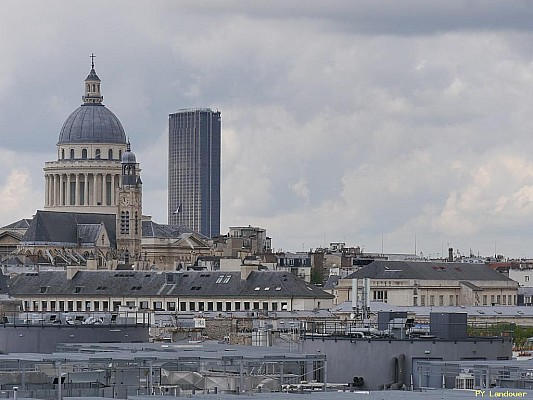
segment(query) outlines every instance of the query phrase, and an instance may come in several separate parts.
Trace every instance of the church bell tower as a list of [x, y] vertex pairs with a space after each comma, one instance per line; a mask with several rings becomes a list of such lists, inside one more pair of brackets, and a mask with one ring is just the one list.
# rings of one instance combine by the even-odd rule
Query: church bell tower
[[116, 223], [116, 227], [117, 249], [122, 260], [127, 264], [132, 264], [140, 260], [141, 250], [142, 224], [142, 182], [139, 175], [140, 171], [136, 160], [136, 156], [131, 150], [129, 141], [128, 140], [126, 152], [122, 155], [121, 164], [122, 171], [119, 188], [117, 190], [118, 207]]

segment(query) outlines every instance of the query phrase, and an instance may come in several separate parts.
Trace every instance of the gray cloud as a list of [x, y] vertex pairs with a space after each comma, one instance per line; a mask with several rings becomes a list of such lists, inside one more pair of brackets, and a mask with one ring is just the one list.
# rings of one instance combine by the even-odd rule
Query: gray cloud
[[159, 221], [166, 222], [166, 115], [181, 107], [213, 107], [222, 111], [223, 131], [222, 226], [255, 224], [266, 228], [277, 248], [299, 250], [338, 241], [380, 251], [382, 239], [386, 251], [413, 251], [416, 234], [418, 252], [439, 253], [449, 244], [466, 252], [494, 253], [494, 246], [507, 255], [528, 255], [531, 234], [533, 171], [530, 104], [533, 81], [533, 55], [530, 47], [533, 6], [526, 2], [466, 1], [436, 2], [356, 1], [232, 2], [161, 1], [149, 2], [7, 2], [0, 20], [0, 155], [4, 155], [6, 171], [0, 180], [0, 192], [9, 206], [0, 215], [5, 225], [15, 218], [29, 217], [42, 203], [44, 161], [56, 157], [55, 144], [63, 121], [81, 102], [82, 82], [88, 72], [91, 52], [96, 54], [96, 68], [101, 78], [105, 104], [120, 118], [142, 165], [145, 211]]

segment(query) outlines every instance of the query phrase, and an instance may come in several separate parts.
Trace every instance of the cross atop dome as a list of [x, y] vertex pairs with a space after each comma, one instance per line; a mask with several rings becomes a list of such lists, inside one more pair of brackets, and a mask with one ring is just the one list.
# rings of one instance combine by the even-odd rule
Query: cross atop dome
[[96, 73], [94, 67], [94, 59], [96, 56], [91, 52], [91, 69], [89, 74], [85, 80], [85, 95], [81, 97], [85, 105], [97, 105], [102, 103], [103, 99], [100, 90], [100, 84], [101, 80]]

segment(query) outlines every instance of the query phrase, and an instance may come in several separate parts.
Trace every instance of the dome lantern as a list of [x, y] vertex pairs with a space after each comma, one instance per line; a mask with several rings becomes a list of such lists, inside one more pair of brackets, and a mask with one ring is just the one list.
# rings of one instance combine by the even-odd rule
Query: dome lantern
[[91, 54], [91, 70], [89, 74], [85, 80], [85, 94], [82, 98], [84, 104], [101, 104], [103, 100], [103, 96], [101, 94], [100, 85], [101, 81], [95, 71], [94, 66], [94, 54]]

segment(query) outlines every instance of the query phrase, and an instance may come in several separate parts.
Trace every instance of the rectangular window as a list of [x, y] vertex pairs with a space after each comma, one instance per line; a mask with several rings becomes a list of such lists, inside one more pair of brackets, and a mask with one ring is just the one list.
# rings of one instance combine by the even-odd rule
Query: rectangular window
[[218, 302], [216, 303], [217, 309], [217, 311], [223, 311], [223, 304], [222, 302]]
[[502, 295], [502, 304], [505, 305], [506, 305], [507, 300], [506, 297], [507, 297], [506, 295]]
[[430, 295], [430, 306], [435, 306], [435, 297], [434, 295]]
[[191, 311], [195, 311], [195, 302], [189, 302], [189, 310]]
[[498, 295], [497, 294], [496, 299], [497, 304], [501, 304], [501, 297], [502, 296]]
[[167, 302], [167, 311], [176, 311], [176, 302]]
[[94, 301], [94, 311], [100, 311], [100, 302], [98, 301]]
[[525, 277], [524, 275], [525, 281], [525, 282], [529, 282], [529, 277], [527, 274]]
[[203, 302], [198, 302], [198, 311], [205, 311], [204, 306], [205, 303]]
[[59, 301], [59, 311], [65, 311], [65, 302], [63, 301]]
[[33, 306], [32, 310], [35, 311], [39, 311], [39, 302], [37, 301], [33, 301]]
[[273, 302], [271, 307], [272, 311], [277, 311], [278, 309], [278, 304], [277, 302]]
[[121, 302], [119, 301], [113, 301], [113, 311], [118, 311], [120, 306], [121, 306]]
[[83, 311], [82, 308], [82, 301], [76, 301], [76, 310], [74, 311]]
[[284, 311], [289, 311], [288, 308], [288, 304], [286, 302], [282, 302], [281, 305], [281, 310]]
[[264, 309], [262, 310], [268, 311], [269, 307], [268, 306], [268, 302], [263, 302], [262, 308]]
[[259, 310], [259, 302], [253, 302], [253, 310]]
[[487, 305], [488, 304], [487, 301], [487, 295], [483, 295], [483, 305]]
[[91, 309], [91, 301], [85, 301], [85, 311], [90, 311]]
[[180, 311], [184, 311], [182, 312], [186, 311], [186, 302], [180, 302]]
[[421, 306], [425, 306], [425, 295], [421, 295]]
[[129, 211], [121, 211], [120, 222], [120, 230], [121, 234], [129, 234], [130, 226], [130, 224]]
[[246, 311], [250, 310], [250, 302], [245, 301], [244, 304], [244, 310]]
[[439, 306], [444, 306], [444, 297], [443, 295], [439, 295]]
[[495, 295], [491, 295], [491, 305], [495, 305]]
[[211, 302], [208, 302], [207, 309], [208, 307], [208, 311], [213, 311], [214, 309], [214, 304], [211, 300]]
[[109, 311], [109, 302], [107, 301], [103, 301], [103, 311]]
[[413, 304], [414, 306], [418, 306], [418, 299], [415, 295], [413, 298]]
[[56, 301], [51, 301], [50, 304], [50, 310], [52, 311], [56, 311]]
[[42, 301], [41, 303], [41, 307], [42, 311], [47, 311], [47, 303], [49, 302], [45, 301]]
[[231, 304], [231, 302], [226, 302], [226, 306], [225, 310], [228, 311], [232, 311]]
[[140, 301], [139, 304], [139, 309], [143, 310], [147, 310], [149, 307], [149, 302], [147, 301]]
[[454, 301], [454, 297], [453, 295], [449, 295], [449, 306], [453, 306], [454, 304], [453, 305]]
[[69, 311], [74, 311], [74, 302], [72, 301], [67, 301], [68, 312]]
[[163, 310], [162, 303], [162, 301], [154, 301], [153, 304], [153, 308], [154, 310], [159, 311]]
[[240, 311], [241, 309], [241, 303], [239, 302], [235, 302], [234, 307], [235, 307], [235, 311]]

